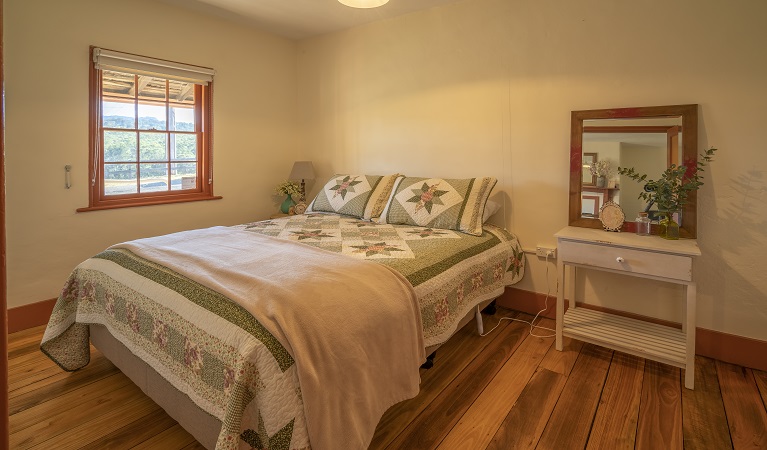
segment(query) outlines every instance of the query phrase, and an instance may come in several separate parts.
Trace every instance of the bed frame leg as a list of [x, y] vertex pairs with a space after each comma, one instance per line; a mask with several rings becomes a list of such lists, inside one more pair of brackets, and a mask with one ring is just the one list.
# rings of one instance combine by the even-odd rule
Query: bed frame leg
[[489, 315], [495, 315], [497, 311], [496, 300], [494, 300], [488, 304], [482, 311], [482, 313]]
[[479, 309], [479, 306], [477, 306], [475, 313], [476, 322], [477, 328], [478, 333], [480, 336], [484, 334], [483, 320], [482, 315]]
[[429, 369], [433, 367], [434, 363], [434, 359], [436, 354], [436, 350], [427, 356], [426, 362], [421, 365], [421, 368], [425, 369]]

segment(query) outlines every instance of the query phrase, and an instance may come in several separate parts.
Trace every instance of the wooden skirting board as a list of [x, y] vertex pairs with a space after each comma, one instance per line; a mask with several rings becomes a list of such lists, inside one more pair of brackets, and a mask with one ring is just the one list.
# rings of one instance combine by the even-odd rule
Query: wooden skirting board
[[[730, 363], [761, 370], [767, 370], [767, 361], [764, 357], [767, 352], [767, 342], [697, 327], [696, 336], [696, 354]], [[40, 302], [9, 309], [8, 314], [8, 331], [11, 333], [46, 324], [55, 303], [56, 298]], [[542, 294], [513, 288], [507, 288], [504, 294], [498, 300], [498, 305], [511, 309], [534, 315], [544, 307], [546, 296]], [[577, 306], [674, 327], [681, 328], [681, 324], [673, 322], [625, 312], [579, 302]], [[540, 315], [555, 320], [556, 296], [550, 296], [547, 310]]]
[[[734, 364], [761, 370], [767, 370], [767, 346], [767, 342], [698, 327], [696, 331], [696, 354]], [[498, 299], [497, 304], [504, 307], [534, 315], [544, 308], [547, 295], [514, 288], [507, 288], [504, 294]], [[589, 304], [578, 302], [576, 306], [673, 327], [680, 328], [682, 324]], [[556, 295], [549, 297], [547, 310], [540, 315], [555, 320]]]
[[57, 299], [51, 299], [39, 302], [8, 309], [8, 333], [13, 333], [38, 326], [47, 324], [47, 323]]

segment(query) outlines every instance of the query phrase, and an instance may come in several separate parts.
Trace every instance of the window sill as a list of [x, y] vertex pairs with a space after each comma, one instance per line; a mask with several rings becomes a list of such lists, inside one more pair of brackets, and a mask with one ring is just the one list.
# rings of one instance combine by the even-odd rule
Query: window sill
[[199, 201], [216, 200], [222, 199], [222, 196], [206, 196], [200, 196], [180, 198], [168, 198], [146, 199], [142, 199], [128, 202], [124, 201], [120, 201], [112, 203], [103, 203], [99, 205], [80, 208], [76, 209], [76, 212], [87, 212], [114, 209], [123, 208], [167, 204], [191, 202]]

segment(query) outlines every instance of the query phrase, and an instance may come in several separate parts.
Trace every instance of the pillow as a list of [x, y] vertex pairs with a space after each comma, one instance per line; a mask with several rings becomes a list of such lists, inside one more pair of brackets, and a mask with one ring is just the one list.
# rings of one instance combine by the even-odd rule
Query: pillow
[[491, 200], [488, 200], [486, 203], [482, 220], [484, 224], [496, 213], [500, 210], [502, 206], [501, 204]]
[[401, 177], [395, 181], [393, 191], [380, 219], [380, 223], [416, 225], [455, 230], [478, 236], [482, 234], [482, 222], [486, 201], [497, 181], [493, 177], [462, 179], [453, 179]]
[[330, 212], [352, 216], [367, 220], [380, 216], [398, 174], [384, 176], [370, 175], [337, 174], [330, 179], [307, 208], [307, 212]]

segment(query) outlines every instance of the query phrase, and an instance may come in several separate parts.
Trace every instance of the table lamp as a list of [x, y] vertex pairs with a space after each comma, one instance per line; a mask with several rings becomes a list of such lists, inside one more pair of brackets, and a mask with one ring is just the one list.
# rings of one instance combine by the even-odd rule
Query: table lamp
[[301, 186], [300, 184], [301, 194], [301, 201], [305, 201], [305, 180], [313, 180], [315, 176], [313, 166], [311, 161], [296, 161], [293, 166], [290, 174], [288, 180], [301, 180]]

